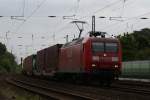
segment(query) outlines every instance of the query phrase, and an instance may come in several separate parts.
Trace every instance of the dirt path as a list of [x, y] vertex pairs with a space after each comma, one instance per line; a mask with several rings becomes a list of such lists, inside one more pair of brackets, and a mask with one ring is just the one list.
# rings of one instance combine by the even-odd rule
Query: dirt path
[[9, 99], [4, 96], [0, 93], [0, 100], [12, 100], [10, 99]]
[[6, 81], [5, 83], [5, 79], [7, 76], [8, 75], [0, 74], [0, 100], [14, 100], [12, 99], [11, 99], [5, 96], [4, 94], [4, 90], [8, 87]]

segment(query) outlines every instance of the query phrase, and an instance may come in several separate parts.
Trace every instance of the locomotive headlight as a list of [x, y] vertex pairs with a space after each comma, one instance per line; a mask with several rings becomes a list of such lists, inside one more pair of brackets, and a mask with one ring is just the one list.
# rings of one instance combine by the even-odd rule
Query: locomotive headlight
[[112, 61], [117, 62], [118, 61], [118, 57], [112, 57]]
[[118, 65], [113, 66], [116, 68], [118, 68]]
[[92, 59], [94, 61], [99, 61], [99, 56], [93, 56]]
[[96, 65], [97, 64], [92, 64], [92, 67], [95, 67]]

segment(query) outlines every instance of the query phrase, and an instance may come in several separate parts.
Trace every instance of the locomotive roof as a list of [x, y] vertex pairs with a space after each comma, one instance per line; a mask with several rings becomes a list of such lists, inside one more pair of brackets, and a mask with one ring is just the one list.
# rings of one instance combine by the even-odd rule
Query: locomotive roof
[[89, 38], [85, 38], [83, 41], [83, 43], [85, 43], [89, 40], [91, 40], [96, 42], [100, 41], [98, 42], [107, 42], [105, 41], [110, 42], [119, 42], [119, 40], [115, 38], [106, 38], [94, 37], [87, 37]]
[[118, 42], [118, 39], [116, 38], [101, 38], [91, 37], [91, 40], [94, 41], [101, 41], [114, 42]]
[[103, 41], [112, 42], [118, 42], [118, 39], [114, 38], [106, 38], [92, 37], [88, 37], [86, 38], [74, 39], [74, 40], [63, 45], [63, 47], [67, 47], [68, 46], [77, 44], [82, 43], [84, 43], [88, 41], [89, 40], [96, 41], [94, 42], [98, 41], [102, 41], [103, 43]]

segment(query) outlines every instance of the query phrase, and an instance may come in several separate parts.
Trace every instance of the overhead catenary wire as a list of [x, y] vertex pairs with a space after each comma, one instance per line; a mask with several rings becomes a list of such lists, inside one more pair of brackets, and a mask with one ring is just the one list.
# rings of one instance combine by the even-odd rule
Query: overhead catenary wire
[[[79, 9], [80, 4], [80, 0], [77, 0], [77, 8], [76, 6], [75, 11], [73, 15], [71, 16], [62, 16], [64, 20], [65, 19], [76, 20], [79, 20], [75, 18], [77, 13]], [[63, 23], [65, 26], [61, 28], [56, 31], [55, 32], [55, 33], [58, 32], [65, 30], [67, 27], [65, 27], [69, 25], [67, 24], [71, 21], [67, 21], [65, 24]], [[74, 18], [71, 18], [72, 17]], [[61, 23], [61, 25], [62, 25], [62, 24]], [[66, 24], [68, 25], [65, 25]], [[60, 26], [60, 25], [59, 24], [59, 26]]]
[[107, 28], [108, 31], [108, 28], [116, 27], [118, 24], [127, 22], [128, 21], [134, 20], [138, 18], [138, 19], [143, 16], [148, 15], [150, 14], [150, 12], [147, 12], [133, 17], [126, 17], [126, 19], [125, 20], [121, 22], [117, 22], [106, 26], [100, 29], [102, 29], [103, 30]]
[[[118, 0], [114, 2], [105, 6], [104, 7], [99, 9], [92, 13], [95, 14], [101, 11], [114, 5], [120, 2], [122, 0]], [[78, 19], [82, 19], [88, 17], [90, 16], [83, 16], [85, 17], [81, 17]], [[80, 0], [76, 0], [78, 1], [78, 6], [80, 1]], [[58, 30], [60, 31], [64, 30], [64, 27], [62, 30]], [[79, 10], [79, 7], [78, 8]], [[76, 12], [77, 12], [77, 11], [76, 10]]]
[[114, 5], [120, 2], [122, 0], [118, 0], [114, 2], [107, 5], [102, 8], [99, 9], [92, 13], [95, 14], [101, 11]]
[[15, 32], [16, 32], [24, 25], [26, 21], [30, 19], [37, 11], [39, 8], [40, 10], [40, 8], [46, 1], [47, 0], [43, 0], [32, 12], [20, 25], [16, 28]]
[[77, 0], [77, 7], [74, 15], [76, 15], [79, 9], [80, 5], [80, 0]]
[[[142, 26], [144, 28], [144, 26], [149, 26], [149, 25], [146, 25], [144, 23], [143, 24], [141, 24], [142, 23], [140, 20], [142, 19], [138, 19], [139, 20], [133, 23], [133, 22], [127, 22], [125, 23], [125, 22], [123, 23], [116, 24], [111, 27], [107, 28], [107, 31], [111, 31], [112, 30], [113, 31], [113, 30], [118, 30], [115, 32], [116, 34], [120, 34], [125, 32], [129, 32], [129, 31], [131, 32], [134, 31], [134, 29], [139, 29], [139, 26]], [[125, 26], [121, 28], [118, 28], [119, 26]], [[121, 25], [121, 24], [123, 24]], [[137, 19], [136, 19], [137, 20]], [[119, 24], [120, 24], [120, 25]], [[144, 25], [143, 25], [144, 24]], [[125, 27], [126, 26], [126, 27]], [[134, 26], [134, 27], [133, 27]]]
[[126, 0], [123, 0], [123, 2], [121, 12], [120, 16], [123, 16], [124, 13]]
[[[60, 30], [63, 31], [65, 29]], [[135, 19], [134, 17], [133, 19]], [[118, 23], [120, 23], [119, 21]], [[32, 16], [31, 15], [31, 17], [32, 17]], [[109, 27], [108, 26], [108, 28], [109, 28]]]
[[[126, 0], [125, 3], [123, 2], [120, 4], [121, 5], [113, 9], [111, 9], [111, 11], [122, 10], [123, 6], [125, 7], [126, 5], [128, 6], [128, 7], [133, 5], [137, 3], [133, 0]], [[125, 10], [125, 8], [124, 8], [124, 12]]]
[[[105, 6], [104, 7], [99, 9], [92, 13], [95, 14], [103, 10], [112, 6], [113, 5], [118, 4], [116, 3], [120, 2], [120, 0], [118, 0], [114, 2]], [[86, 16], [80, 17], [79, 20], [84, 18], [89, 17], [88, 15]], [[79, 4], [80, 0], [76, 0], [78, 1], [78, 5], [77, 9], [79, 9]], [[65, 28], [61, 29], [58, 31], [64, 30], [64, 29]], [[76, 12], [77, 12], [77, 11], [76, 10]], [[90, 17], [91, 17], [91, 16], [90, 15]]]
[[[103, 29], [107, 28], [107, 31], [109, 27], [110, 28], [114, 27], [121, 23], [124, 23], [128, 21], [132, 21], [133, 20], [138, 19], [143, 16], [150, 14], [150, 12], [147, 12], [133, 17], [123, 17], [125, 18], [124, 21], [120, 22], [120, 23], [118, 22], [112, 24], [104, 27], [101, 29]], [[145, 16], [144, 18], [146, 18]]]
[[91, 14], [91, 16], [96, 14], [97, 13], [101, 11], [114, 5], [120, 2], [120, 0], [118, 0], [114, 2], [104, 6], [104, 7], [101, 8], [93, 12], [92, 12], [85, 16], [78, 18], [80, 19], [87, 18], [89, 14], [90, 16]]
[[[46, 0], [42, 0], [44, 1], [39, 4], [41, 5], [38, 5], [36, 9], [29, 15], [31, 16], [29, 16], [16, 28], [16, 32], [22, 27], [29, 18], [33, 16], [33, 15], [41, 6]], [[113, 2], [115, 3], [111, 3], [110, 5], [107, 5], [101, 9], [100, 9], [93, 13], [99, 12], [97, 11], [103, 10], [103, 9], [108, 7], [112, 5], [113, 4], [117, 3], [118, 2]], [[76, 0], [78, 1], [78, 5], [79, 5], [80, 0]], [[120, 1], [121, 0], [119, 0], [119, 1]], [[78, 6], [78, 7], [79, 7], [80, 6]]]
[[[117, 1], [116, 1], [110, 4], [103, 7], [104, 8], [99, 9], [92, 14], [95, 14], [103, 10], [112, 6], [113, 5], [114, 5], [118, 4], [121, 0]], [[123, 4], [122, 11], [120, 15], [120, 16], [123, 16], [124, 11], [125, 7], [125, 2], [128, 0], [123, 0]], [[83, 17], [80, 18], [86, 18], [87, 16]], [[123, 17], [119, 17], [121, 18]], [[123, 21], [122, 19], [121, 21]]]
[[25, 0], [21, 1], [23, 2], [22, 14], [22, 16], [25, 16]]

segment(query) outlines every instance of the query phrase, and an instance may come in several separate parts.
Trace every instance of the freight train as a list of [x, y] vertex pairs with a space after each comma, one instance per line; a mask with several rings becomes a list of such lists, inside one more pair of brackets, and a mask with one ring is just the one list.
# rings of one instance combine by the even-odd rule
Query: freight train
[[25, 58], [23, 62], [23, 72], [28, 75], [35, 75], [53, 77], [61, 79], [71, 79], [75, 81], [78, 80], [82, 80], [85, 82], [87, 82], [95, 80], [100, 82], [101, 83], [105, 83], [109, 84], [116, 78], [120, 75], [121, 71], [121, 66], [122, 60], [121, 62], [122, 57], [121, 52], [121, 46], [119, 40], [114, 38], [106, 38], [97, 36], [93, 36], [89, 35], [91, 36], [85, 38], [75, 39], [72, 41], [68, 43], [61, 45], [63, 44], [57, 44], [44, 49], [38, 51], [36, 55], [31, 55]]

